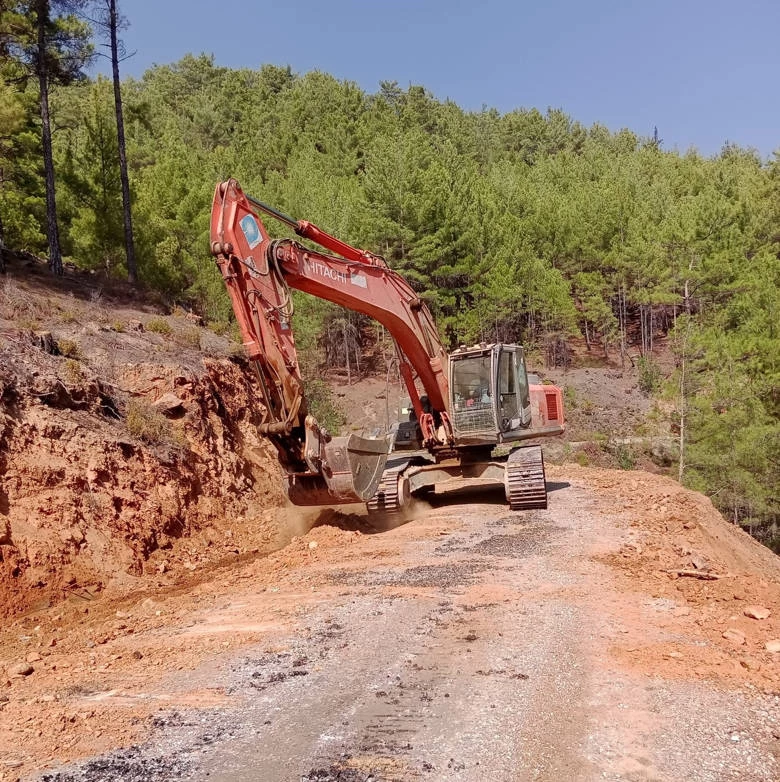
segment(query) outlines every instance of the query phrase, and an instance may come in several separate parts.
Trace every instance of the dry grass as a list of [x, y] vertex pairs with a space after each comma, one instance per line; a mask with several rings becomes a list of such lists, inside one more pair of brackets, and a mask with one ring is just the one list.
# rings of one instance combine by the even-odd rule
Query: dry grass
[[84, 381], [85, 377], [81, 364], [77, 360], [69, 359], [64, 363], [63, 372], [65, 379], [72, 385], [77, 385]]
[[174, 332], [173, 336], [177, 346], [200, 349], [200, 329], [193, 327], [180, 330]]
[[126, 426], [131, 435], [150, 445], [169, 444], [174, 440], [171, 424], [162, 413], [143, 400], [132, 399], [128, 405], [126, 419]]
[[149, 319], [145, 325], [145, 329], [150, 332], [165, 335], [170, 335], [173, 330], [169, 322], [164, 317], [154, 317]]
[[57, 341], [57, 346], [61, 355], [68, 358], [76, 360], [80, 359], [82, 357], [80, 347], [76, 341], [68, 339], [61, 339]]

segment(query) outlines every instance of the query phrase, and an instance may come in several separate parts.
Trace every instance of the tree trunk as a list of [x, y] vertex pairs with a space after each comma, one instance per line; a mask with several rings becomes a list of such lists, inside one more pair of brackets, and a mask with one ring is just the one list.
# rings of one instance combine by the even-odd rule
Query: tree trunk
[[349, 350], [349, 345], [347, 333], [347, 321], [345, 316], [342, 321], [342, 332], [344, 343], [346, 361], [347, 379], [347, 386], [351, 385], [351, 370]]
[[57, 220], [53, 158], [48, 95], [48, 58], [46, 50], [46, 29], [49, 18], [49, 0], [37, 0], [36, 6], [37, 42], [36, 69], [39, 83], [40, 97], [40, 113], [42, 124], [42, 140], [45, 174], [47, 225], [49, 252], [49, 266], [52, 272], [61, 276], [63, 272], [63, 268]]
[[116, 0], [108, 0], [109, 6], [109, 22], [113, 83], [121, 183], [123, 206], [125, 243], [128, 279], [131, 284], [137, 284], [137, 273], [132, 222], [129, 181], [126, 156], [126, 148], [119, 71], [119, 62], [117, 32], [118, 21], [116, 5]]
[[4, 228], [2, 220], [2, 215], [0, 215], [0, 274], [4, 274], [6, 270], [5, 263], [5, 247], [4, 232]]

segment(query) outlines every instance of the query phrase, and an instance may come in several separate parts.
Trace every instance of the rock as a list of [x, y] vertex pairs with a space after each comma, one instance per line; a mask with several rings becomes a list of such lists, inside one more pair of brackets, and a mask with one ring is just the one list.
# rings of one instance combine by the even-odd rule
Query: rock
[[137, 650], [132, 653], [132, 657], [137, 660], [139, 660], [143, 658], [143, 654], [139, 651]]
[[14, 666], [8, 671], [9, 675], [15, 677], [23, 677], [31, 675], [35, 670], [33, 666], [26, 662], [25, 663], [21, 663]]
[[707, 559], [702, 556], [697, 554], [691, 557], [691, 563], [696, 570], [708, 571], [712, 569]]
[[747, 670], [753, 672], [758, 672], [761, 668], [761, 664], [757, 661], [753, 659], [745, 657], [739, 660], [741, 666]]
[[692, 521], [688, 521], [683, 524], [684, 529], [688, 530], [695, 529], [697, 526], [696, 522]]
[[766, 650], [771, 653], [780, 653], [780, 639], [774, 639], [766, 642], [765, 647]]
[[168, 415], [182, 412], [184, 408], [184, 401], [171, 392], [170, 392], [164, 394], [153, 403], [153, 407], [157, 408], [164, 414]]
[[144, 332], [144, 327], [142, 322], [138, 320], [130, 320], [127, 324], [127, 330], [130, 331], [140, 332]]
[[756, 605], [748, 605], [743, 611], [745, 616], [758, 620], [766, 619], [771, 615], [771, 611], [764, 607]]
[[310, 541], [308, 544], [308, 548], [311, 550], [315, 549], [319, 546], [318, 545], [317, 541]]
[[673, 616], [678, 617], [682, 617], [690, 615], [691, 609], [687, 606], [680, 606], [675, 608], [673, 612]]
[[744, 633], [737, 629], [730, 628], [723, 632], [722, 637], [727, 640], [736, 645], [744, 645], [746, 642], [746, 638]]
[[33, 663], [39, 661], [43, 659], [39, 653], [35, 652], [30, 652], [26, 657], [26, 661], [29, 663]]

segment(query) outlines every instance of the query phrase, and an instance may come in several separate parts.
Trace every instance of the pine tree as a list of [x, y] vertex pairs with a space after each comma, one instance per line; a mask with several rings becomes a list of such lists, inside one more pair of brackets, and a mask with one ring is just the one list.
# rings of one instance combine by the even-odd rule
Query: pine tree
[[59, 228], [57, 217], [55, 179], [52, 146], [49, 92], [53, 85], [68, 84], [82, 78], [84, 69], [92, 54], [89, 26], [75, 14], [86, 5], [87, 0], [19, 0], [7, 4], [7, 11], [13, 21], [5, 45], [9, 56], [37, 80], [41, 129], [41, 142], [45, 175], [46, 217], [50, 269], [60, 276], [63, 272]]

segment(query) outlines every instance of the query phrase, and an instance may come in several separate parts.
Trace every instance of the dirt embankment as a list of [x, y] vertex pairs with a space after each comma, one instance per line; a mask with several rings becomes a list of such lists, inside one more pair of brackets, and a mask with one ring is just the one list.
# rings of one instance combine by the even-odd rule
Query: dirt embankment
[[73, 278], [55, 289], [43, 274], [7, 277], [0, 286], [0, 617], [16, 614], [76, 595], [90, 597], [104, 589], [133, 587], [146, 574], [163, 583], [202, 564], [267, 546], [274, 535], [269, 512], [283, 500], [275, 455], [255, 431], [261, 411], [251, 374], [228, 339], [217, 336], [186, 315], [164, 316], [147, 306], [109, 298]]

